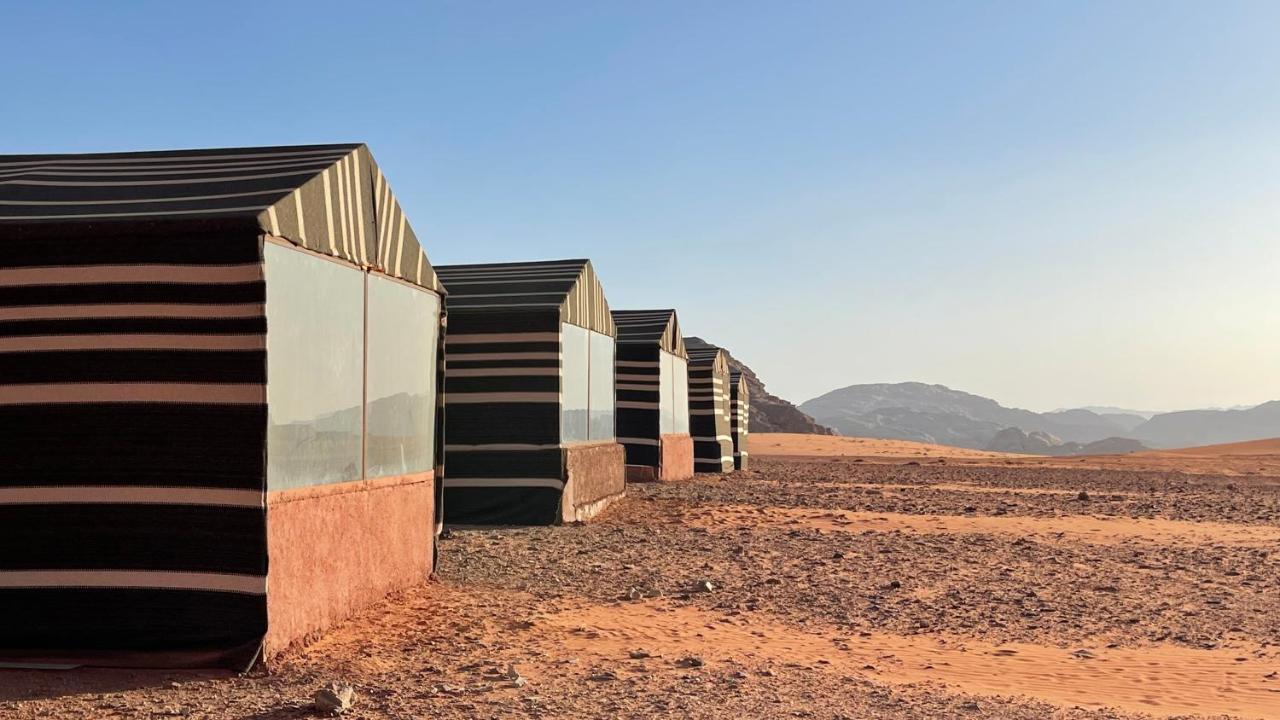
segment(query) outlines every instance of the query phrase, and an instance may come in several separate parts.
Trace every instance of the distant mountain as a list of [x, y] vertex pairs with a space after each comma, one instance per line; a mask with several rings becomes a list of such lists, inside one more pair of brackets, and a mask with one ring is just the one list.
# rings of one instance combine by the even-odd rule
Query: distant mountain
[[1162, 412], [1158, 411], [1136, 410], [1111, 406], [1082, 406], [1079, 408], [1063, 408], [1052, 412], [1061, 412], [1065, 410], [1076, 409], [1088, 410], [1097, 414], [1105, 416], [1110, 415], [1127, 415], [1140, 417], [1145, 420]]
[[1044, 414], [1003, 406], [991, 399], [937, 385], [910, 383], [855, 385], [831, 392], [802, 404], [799, 409], [846, 435], [912, 440], [985, 450], [998, 432], [1011, 427], [1028, 432], [1039, 431], [1067, 441], [1087, 443], [1127, 434], [1128, 424], [1083, 409]]
[[1022, 442], [1047, 454], [1070, 452], [1102, 453], [1097, 446], [1082, 449], [1104, 440], [1118, 452], [1129, 452], [1146, 447], [1169, 448], [1280, 437], [1280, 400], [1248, 409], [1202, 410], [1155, 414], [1146, 419], [1144, 412], [1107, 407], [1065, 409], [1044, 413], [1005, 407], [991, 399], [937, 385], [912, 383], [851, 385], [800, 404], [799, 409], [844, 435], [911, 440], [978, 449], [997, 449], [992, 444], [1000, 433], [1010, 428], [1018, 429], [1026, 439], [1007, 434], [1001, 442], [1011, 450]]
[[1057, 456], [1076, 455], [1124, 454], [1149, 449], [1139, 441], [1126, 438], [1113, 437], [1089, 443], [1064, 442], [1050, 434], [1039, 431], [1025, 432], [1018, 428], [1007, 428], [997, 433], [987, 449], [993, 451]]
[[1272, 401], [1247, 409], [1213, 410], [1196, 410], [1158, 414], [1133, 430], [1130, 435], [1154, 447], [1172, 448], [1225, 443], [1280, 437], [1280, 401]]
[[811, 417], [798, 409], [791, 403], [767, 392], [764, 384], [752, 369], [748, 367], [726, 350], [726, 354], [731, 370], [741, 372], [745, 376], [750, 394], [750, 405], [749, 428], [750, 432], [772, 432], [829, 435], [834, 434], [831, 428], [819, 424]]

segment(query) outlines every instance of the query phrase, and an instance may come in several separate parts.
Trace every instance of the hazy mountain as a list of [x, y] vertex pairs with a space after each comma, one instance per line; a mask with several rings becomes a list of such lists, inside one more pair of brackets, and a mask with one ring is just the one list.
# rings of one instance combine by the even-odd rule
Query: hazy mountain
[[1062, 408], [1052, 412], [1060, 412], [1072, 409], [1079, 409], [1088, 410], [1103, 416], [1112, 415], [1118, 415], [1137, 416], [1145, 420], [1162, 412], [1160, 411], [1137, 410], [1112, 406], [1082, 406], [1079, 408]]
[[1159, 414], [1131, 431], [1130, 435], [1154, 447], [1167, 448], [1214, 444], [1280, 437], [1280, 401], [1272, 401], [1247, 409], [1213, 410], [1196, 410]]
[[1089, 443], [1065, 442], [1050, 434], [1039, 431], [1025, 432], [1018, 428], [1007, 428], [996, 434], [987, 449], [992, 451], [1060, 456], [1077, 455], [1123, 454], [1148, 449], [1139, 441], [1127, 438], [1113, 437]]
[[1280, 437], [1280, 400], [1247, 409], [1189, 411], [1154, 414], [1147, 419], [1144, 412], [1108, 407], [1076, 408], [1043, 413], [1005, 407], [991, 399], [937, 385], [911, 383], [855, 385], [836, 390], [801, 404], [800, 410], [845, 435], [915, 440], [978, 449], [990, 449], [998, 434], [1009, 428], [1020, 430], [1025, 439], [1006, 434], [1002, 442], [1010, 448], [1024, 442], [1046, 453], [1101, 453], [1098, 447], [1082, 448], [1103, 441], [1120, 453], [1140, 449], [1135, 441], [1150, 447], [1166, 448]]
[[725, 350], [731, 370], [742, 372], [746, 378], [750, 395], [749, 432], [778, 432], [829, 435], [833, 434], [832, 429], [816, 423], [813, 418], [797, 409], [795, 405], [767, 392], [764, 384], [752, 370]]
[[1011, 427], [1030, 432], [1048, 433], [1066, 442], [1088, 443], [1126, 434], [1129, 425], [1083, 409], [1043, 414], [1021, 409], [1005, 407], [991, 399], [937, 385], [910, 383], [855, 385], [836, 390], [802, 404], [799, 409], [843, 434], [913, 440], [980, 449], [986, 449], [998, 432]]

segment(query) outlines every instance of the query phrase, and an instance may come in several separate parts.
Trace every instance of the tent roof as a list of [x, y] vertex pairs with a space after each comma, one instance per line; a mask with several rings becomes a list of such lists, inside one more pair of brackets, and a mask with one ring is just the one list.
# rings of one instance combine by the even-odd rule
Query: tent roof
[[77, 235], [170, 234], [177, 232], [248, 230], [284, 238], [295, 244], [439, 291], [443, 291], [398, 203], [367, 147], [362, 144], [323, 145], [89, 154], [0, 155], [0, 239], [49, 238]]
[[687, 358], [687, 353], [674, 308], [657, 310], [612, 310], [612, 316], [618, 331], [618, 343], [623, 344], [658, 344], [661, 349], [681, 357]]
[[691, 366], [710, 365], [718, 372], [728, 372], [727, 358], [722, 348], [710, 344], [696, 337], [685, 337], [684, 341], [686, 345], [689, 362]]
[[437, 266], [435, 270], [449, 290], [449, 313], [497, 313], [533, 310], [558, 311], [562, 321], [614, 336], [617, 332], [599, 281], [588, 259]]

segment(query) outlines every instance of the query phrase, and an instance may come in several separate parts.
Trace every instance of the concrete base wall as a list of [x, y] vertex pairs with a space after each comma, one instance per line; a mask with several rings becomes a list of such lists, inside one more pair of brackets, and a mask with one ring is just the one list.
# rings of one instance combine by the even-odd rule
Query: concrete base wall
[[693, 455], [694, 449], [692, 437], [687, 434], [663, 434], [660, 439], [660, 448], [661, 458], [658, 479], [662, 481], [684, 480], [692, 477], [694, 473]]
[[656, 482], [658, 478], [657, 468], [649, 465], [626, 465], [626, 483], [641, 482]]
[[580, 522], [589, 520], [625, 493], [625, 451], [621, 444], [611, 442], [599, 444], [570, 446], [564, 449], [566, 484], [562, 495], [561, 508], [561, 523]]
[[265, 654], [268, 659], [294, 644], [305, 644], [330, 627], [394, 591], [425, 581], [431, 572], [434, 540], [434, 472], [310, 487], [267, 493], [267, 520], [269, 560]]

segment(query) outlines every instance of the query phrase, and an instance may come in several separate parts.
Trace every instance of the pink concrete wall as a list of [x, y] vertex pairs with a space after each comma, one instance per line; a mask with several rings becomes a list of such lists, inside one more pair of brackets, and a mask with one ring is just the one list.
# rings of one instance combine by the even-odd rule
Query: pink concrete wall
[[687, 479], [694, 476], [694, 447], [692, 437], [687, 434], [663, 434], [660, 438], [660, 466], [658, 480], [663, 481], [671, 481]]
[[566, 483], [561, 502], [562, 522], [587, 521], [612, 502], [623, 497], [625, 490], [625, 451], [622, 445], [612, 442], [598, 444], [572, 446], [565, 449]]
[[431, 572], [434, 538], [434, 473], [427, 473], [294, 489], [268, 493], [267, 508], [269, 566], [267, 603], [268, 627], [264, 652], [268, 659], [291, 645], [306, 643], [330, 627], [384, 597], [387, 593], [425, 581]]

